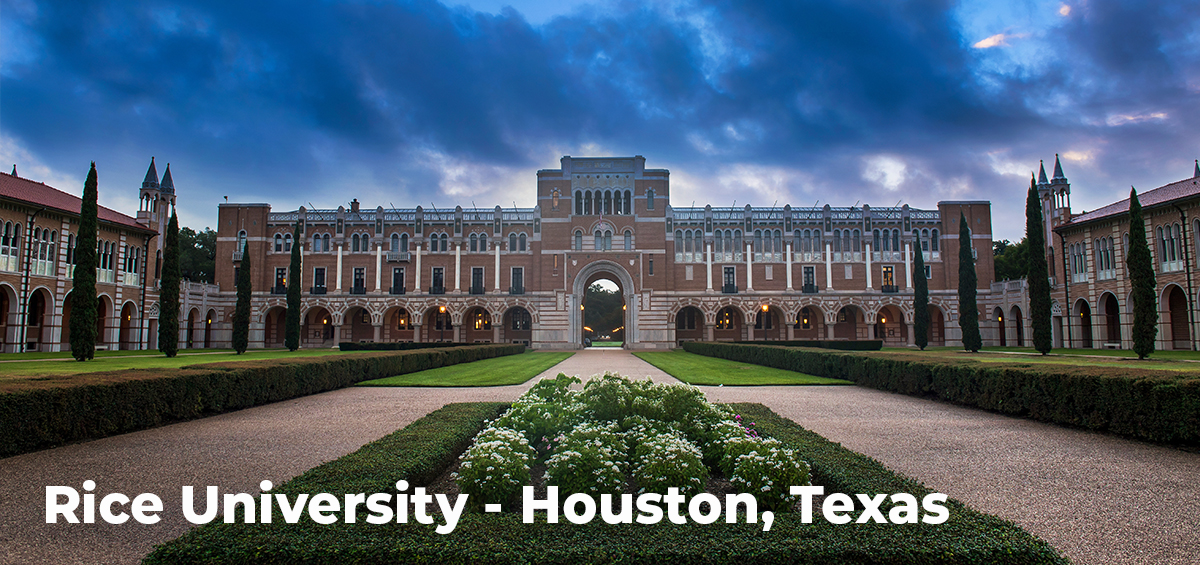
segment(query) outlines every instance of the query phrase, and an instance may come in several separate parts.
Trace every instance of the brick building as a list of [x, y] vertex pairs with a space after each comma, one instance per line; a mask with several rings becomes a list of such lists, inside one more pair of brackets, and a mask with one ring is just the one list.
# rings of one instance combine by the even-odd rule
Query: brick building
[[[80, 198], [18, 175], [15, 165], [12, 174], [0, 173], [0, 347], [5, 352], [70, 350], [70, 296], [75, 259], [75, 240], [79, 225]], [[155, 284], [157, 264], [145, 258], [160, 256], [161, 238], [156, 237], [164, 228], [168, 210], [174, 205], [174, 187], [168, 167], [160, 184], [153, 159], [141, 191], [141, 207], [136, 218], [99, 206], [97, 290], [99, 301], [97, 348], [102, 349], [145, 349], [156, 329], [158, 293]]]
[[[1086, 213], [1072, 214], [1070, 200], [1071, 186], [1056, 155], [1052, 178], [1048, 179], [1043, 165], [1039, 170], [1037, 188], [1042, 201], [1053, 306], [1052, 326], [1054, 347], [1132, 349], [1132, 289], [1126, 268], [1126, 252], [1129, 242], [1129, 202], [1128, 198]], [[1200, 245], [1200, 164], [1195, 164], [1192, 177], [1139, 193], [1147, 237], [1155, 268], [1159, 315], [1156, 350], [1196, 349], [1195, 315], [1197, 251]], [[1004, 337], [1004, 345], [1029, 345], [1028, 301], [1023, 281], [1007, 281], [993, 285], [993, 299], [998, 303], [991, 307], [989, 321]]]
[[[566, 158], [560, 168], [537, 171], [537, 202], [534, 208], [448, 209], [361, 207], [356, 199], [346, 208], [273, 212], [269, 204], [220, 204], [215, 291], [205, 297], [217, 345], [226, 345], [243, 245], [249, 243], [254, 293], [250, 346], [281, 347], [291, 247], [302, 246], [302, 346], [327, 347], [342, 341], [524, 342], [540, 348], [573, 349], [583, 342], [584, 289], [599, 278], [614, 281], [623, 297], [627, 348], [667, 348], [686, 340], [795, 339], [882, 339], [893, 345], [912, 344], [912, 277], [924, 276], [930, 281], [931, 344], [957, 342], [957, 262], [960, 213], [969, 221], [980, 282], [993, 279], [990, 202], [940, 202], [936, 209], [850, 207], [792, 208], [672, 207], [668, 170], [645, 168], [645, 158]], [[920, 233], [927, 271], [912, 273], [913, 234]], [[990, 290], [980, 289], [981, 302], [987, 303]], [[294, 240], [293, 227], [299, 221], [301, 234]]]

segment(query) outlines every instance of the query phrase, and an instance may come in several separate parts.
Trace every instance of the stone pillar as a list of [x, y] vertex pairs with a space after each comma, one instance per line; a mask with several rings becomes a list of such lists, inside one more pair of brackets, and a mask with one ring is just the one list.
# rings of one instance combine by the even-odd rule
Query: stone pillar
[[707, 284], [706, 291], [713, 291], [712, 260], [712, 243], [706, 243], [706, 274]]
[[493, 332], [493, 343], [500, 343], [501, 338], [500, 333], [502, 323], [497, 323], [493, 320], [492, 328]]
[[867, 323], [867, 336], [868, 340], [872, 340], [876, 339], [875, 330], [875, 323]]
[[753, 244], [746, 244], [746, 249], [745, 253], [746, 259], [746, 291], [752, 291], [753, 289], [752, 261], [753, 253], [752, 254]]
[[786, 323], [787, 335], [786, 339], [789, 341], [794, 340], [794, 323]]
[[834, 291], [832, 271], [832, 250], [831, 243], [826, 239], [824, 258], [825, 256], [826, 276], [826, 291]]
[[746, 323], [746, 341], [754, 341], [754, 325], [751, 323]]
[[[414, 292], [419, 293], [423, 292], [421, 285], [421, 277], [422, 271], [421, 267], [422, 255], [422, 245], [418, 243], [416, 246], [416, 260], [415, 264], [416, 268], [415, 271]], [[416, 341], [420, 341], [418, 338]]]
[[[375, 280], [375, 286], [374, 290], [378, 293], [381, 289], [382, 256], [382, 245], [377, 245]], [[376, 339], [378, 342], [378, 337]]]
[[340, 292], [342, 287], [343, 246], [339, 243], [337, 247], [336, 280], [335, 285], [335, 291]]
[[373, 338], [375, 342], [380, 342], [382, 338], [382, 324], [378, 324], [373, 326], [374, 334], [374, 338]]
[[788, 243], [785, 247], [786, 280], [786, 287], [787, 291], [793, 291], [792, 258], [792, 244]]
[[[911, 243], [906, 242], [904, 245], [904, 263], [906, 286], [906, 290], [913, 290], [913, 282], [911, 263]], [[924, 276], [923, 272], [920, 276]]]
[[454, 343], [461, 343], [462, 339], [461, 335], [462, 333], [462, 325], [455, 325], [453, 328], [452, 338]]
[[873, 290], [872, 273], [872, 263], [871, 259], [872, 249], [872, 245], [868, 243], [865, 245], [866, 251], [864, 254], [864, 258], [866, 270], [866, 290]]
[[461, 243], [456, 243], [455, 248], [455, 259], [454, 282], [454, 290], [459, 293], [461, 286], [460, 287]]
[[501, 277], [500, 274], [500, 246], [498, 241], [495, 242], [494, 275], [494, 289], [496, 293], [500, 292]]
[[907, 346], [915, 346], [915, 337], [914, 322], [906, 322], [907, 330]]
[[826, 323], [825, 328], [826, 326], [826, 339], [833, 340], [835, 335], [834, 332], [834, 325]]
[[422, 337], [422, 325], [415, 325], [413, 330], [414, 342], [419, 343], [423, 342]]
[[333, 339], [335, 344], [342, 342], [342, 335], [341, 331], [342, 325], [332, 325], [333, 331]]
[[706, 326], [705, 331], [706, 341], [714, 341], [714, 326], [710, 324]]

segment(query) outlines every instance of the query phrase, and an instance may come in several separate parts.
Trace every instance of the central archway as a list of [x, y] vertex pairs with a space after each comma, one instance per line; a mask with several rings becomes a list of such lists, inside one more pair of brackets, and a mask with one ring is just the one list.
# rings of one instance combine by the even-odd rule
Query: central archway
[[[627, 349], [635, 346], [640, 340], [637, 325], [638, 310], [633, 279], [627, 270], [613, 261], [601, 260], [584, 265], [574, 279], [571, 301], [571, 310], [572, 320], [569, 338], [574, 348], [584, 347], [584, 339], [590, 335], [585, 328], [586, 294], [587, 288], [597, 281], [606, 280], [616, 286], [623, 310], [621, 329], [622, 347]], [[601, 328], [591, 328], [596, 331]]]

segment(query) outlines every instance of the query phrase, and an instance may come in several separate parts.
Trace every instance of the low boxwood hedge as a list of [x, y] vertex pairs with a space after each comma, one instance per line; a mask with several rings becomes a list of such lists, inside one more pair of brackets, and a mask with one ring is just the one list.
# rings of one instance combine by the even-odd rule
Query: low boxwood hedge
[[[855, 351], [878, 351], [882, 349], [883, 340], [782, 340], [766, 342], [771, 345], [793, 347], [809, 347], [827, 349]], [[731, 343], [763, 345], [764, 341], [736, 341]]]
[[[212, 524], [196, 528], [177, 539], [157, 547], [143, 564], [255, 564], [530, 563], [691, 563], [705, 564], [784, 563], [1059, 564], [1068, 563], [1052, 547], [1008, 521], [986, 515], [950, 500], [950, 520], [941, 525], [829, 524], [816, 509], [813, 523], [803, 525], [798, 514], [777, 514], [771, 532], [761, 532], [761, 524], [672, 524], [665, 520], [655, 525], [608, 525], [598, 518], [586, 525], [523, 523], [519, 514], [465, 514], [452, 534], [436, 535], [433, 525], [345, 523], [317, 525], [305, 517], [295, 524], [285, 524], [277, 515], [271, 524]], [[436, 467], [448, 464], [447, 446], [463, 446], [498, 407], [492, 405], [450, 405], [396, 433], [336, 461], [322, 465], [271, 491], [291, 494], [327, 492], [341, 499], [347, 493], [393, 492], [395, 480], [405, 479], [415, 486], [427, 484]], [[892, 473], [875, 461], [845, 449], [778, 416], [759, 404], [736, 406], [763, 431], [797, 449], [811, 463], [817, 484], [826, 485], [826, 492], [869, 493], [909, 492], [919, 498], [930, 491], [918, 483]]]
[[1200, 377], [1193, 373], [1110, 367], [1004, 363], [982, 363], [968, 360], [936, 359], [908, 354], [857, 354], [774, 346], [704, 342], [690, 342], [683, 347], [689, 352], [790, 370], [813, 375], [850, 380], [860, 385], [896, 393], [933, 398], [1011, 415], [1117, 434], [1146, 441], [1185, 445], [1200, 445]]
[[435, 348], [462, 347], [464, 344], [452, 342], [340, 342], [338, 348], [342, 351], [391, 351]]
[[367, 380], [523, 352], [524, 345], [488, 345], [395, 352], [359, 353], [340, 355], [191, 365], [177, 369], [132, 370], [79, 375], [82, 381], [94, 376], [103, 383], [19, 391], [0, 394], [0, 458], [71, 442], [113, 435], [336, 389]]

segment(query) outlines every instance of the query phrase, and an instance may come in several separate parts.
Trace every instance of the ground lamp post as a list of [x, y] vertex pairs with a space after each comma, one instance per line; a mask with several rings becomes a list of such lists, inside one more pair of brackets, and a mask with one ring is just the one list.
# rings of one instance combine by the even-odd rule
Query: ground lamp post
[[445, 306], [439, 306], [439, 318], [440, 337], [439, 341], [444, 342], [445, 321], [445, 313], [446, 309]]

